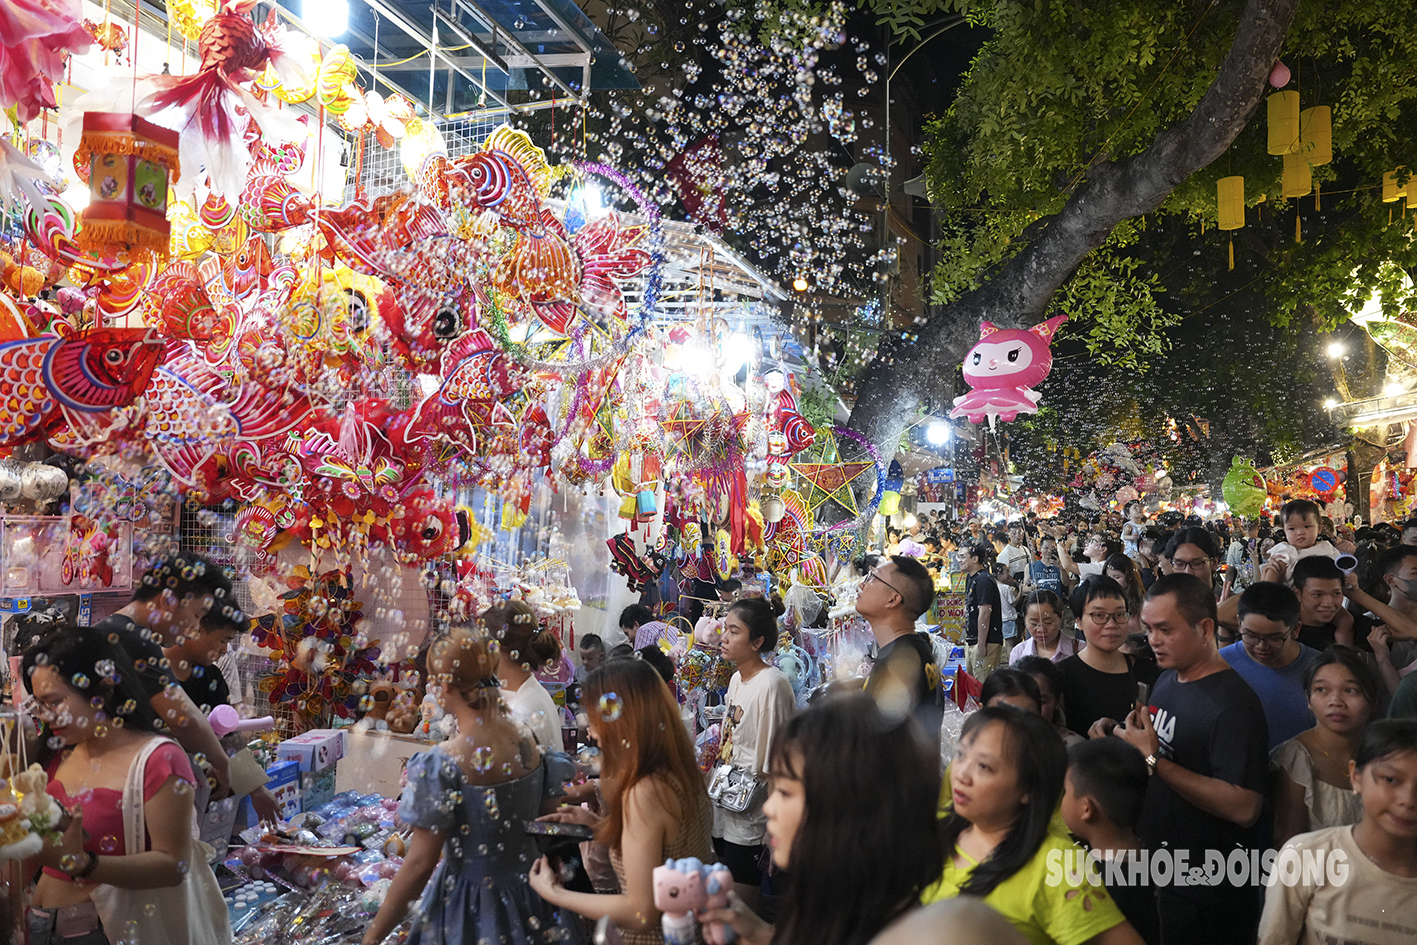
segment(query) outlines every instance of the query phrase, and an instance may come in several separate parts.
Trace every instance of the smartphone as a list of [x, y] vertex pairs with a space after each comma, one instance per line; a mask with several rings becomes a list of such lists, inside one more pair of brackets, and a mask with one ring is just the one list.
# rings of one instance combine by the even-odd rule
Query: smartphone
[[573, 840], [577, 842], [593, 839], [596, 831], [592, 828], [581, 824], [554, 822], [529, 821], [524, 824], [524, 832], [530, 835], [559, 838]]
[[1136, 706], [1144, 708], [1148, 706], [1150, 688], [1147, 683], [1139, 681], [1136, 685]]

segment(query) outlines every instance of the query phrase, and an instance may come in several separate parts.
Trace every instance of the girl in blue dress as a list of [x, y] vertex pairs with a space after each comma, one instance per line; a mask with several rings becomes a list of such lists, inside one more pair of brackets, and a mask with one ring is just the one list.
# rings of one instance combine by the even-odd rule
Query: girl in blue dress
[[415, 830], [408, 851], [380, 910], [363, 937], [363, 945], [377, 945], [403, 920], [413, 899], [423, 893], [407, 945], [531, 945], [582, 941], [581, 926], [577, 916], [557, 910], [531, 891], [526, 876], [539, 855], [533, 838], [524, 831], [526, 823], [555, 808], [564, 783], [575, 775], [574, 765], [563, 752], [540, 752], [528, 728], [512, 719], [498, 694], [498, 655], [482, 630], [459, 627], [430, 647], [428, 662], [431, 684], [440, 688], [440, 703], [457, 719], [457, 734], [449, 741], [412, 757], [407, 765], [407, 784], [397, 814]]

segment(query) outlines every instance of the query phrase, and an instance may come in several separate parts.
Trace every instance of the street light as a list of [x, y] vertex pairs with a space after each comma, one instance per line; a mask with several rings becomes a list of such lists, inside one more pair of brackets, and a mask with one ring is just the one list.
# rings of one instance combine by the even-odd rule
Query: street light
[[934, 420], [926, 427], [926, 438], [930, 445], [938, 447], [943, 445], [949, 440], [951, 431], [949, 425], [939, 420]]
[[1335, 408], [1338, 404], [1337, 400], [1333, 398], [1328, 398], [1323, 401], [1324, 408], [1331, 410]]
[[1346, 348], [1344, 344], [1338, 341], [1333, 341], [1327, 347], [1327, 354], [1329, 358], [1337, 359], [1342, 357], [1346, 352]]

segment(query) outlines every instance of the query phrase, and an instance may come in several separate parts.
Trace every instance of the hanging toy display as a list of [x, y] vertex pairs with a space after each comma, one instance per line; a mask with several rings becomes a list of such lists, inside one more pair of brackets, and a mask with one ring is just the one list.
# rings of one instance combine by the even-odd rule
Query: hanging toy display
[[180, 177], [178, 133], [128, 113], [90, 112], [83, 116], [83, 133], [74, 159], [76, 168], [84, 167], [90, 190], [90, 202], [82, 214], [82, 226], [77, 235], [78, 245], [88, 252], [103, 256], [126, 255], [131, 259], [166, 254], [170, 238], [170, 226], [167, 216], [169, 181]]
[[1031, 388], [1046, 379], [1052, 367], [1051, 339], [1067, 317], [1057, 316], [1029, 329], [1000, 329], [987, 322], [982, 322], [979, 340], [967, 354], [963, 366], [964, 380], [972, 387], [969, 393], [955, 399], [951, 418], [967, 417], [971, 423], [981, 423], [987, 418], [992, 430], [997, 418], [1010, 423], [1021, 413], [1037, 413], [1041, 395]]

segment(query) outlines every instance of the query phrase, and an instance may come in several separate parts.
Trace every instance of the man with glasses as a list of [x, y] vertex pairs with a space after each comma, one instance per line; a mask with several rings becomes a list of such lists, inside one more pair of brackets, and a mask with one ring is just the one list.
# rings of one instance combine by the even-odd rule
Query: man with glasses
[[1169, 563], [1170, 573], [1188, 574], [1201, 580], [1208, 586], [1213, 586], [1214, 571], [1220, 559], [1219, 551], [1211, 534], [1203, 528], [1189, 527], [1176, 532], [1167, 544], [1163, 553]]
[[1238, 606], [1240, 641], [1220, 649], [1220, 656], [1240, 674], [1260, 698], [1268, 724], [1270, 749], [1312, 727], [1315, 723], [1303, 682], [1309, 667], [1320, 658], [1321, 652], [1298, 642], [1300, 603], [1288, 586], [1274, 582], [1257, 582], [1241, 594]]
[[930, 608], [934, 595], [934, 584], [927, 570], [917, 559], [903, 556], [895, 556], [883, 561], [868, 572], [857, 596], [856, 610], [869, 623], [878, 648], [875, 662], [865, 688], [887, 716], [899, 719], [913, 712], [930, 743], [938, 746], [944, 701], [939, 666], [929, 639], [915, 629], [916, 620]]
[[1004, 659], [1002, 601], [998, 586], [989, 572], [988, 565], [990, 558], [988, 545], [981, 543], [966, 548], [964, 554], [964, 569], [967, 575], [965, 604], [966, 610], [965, 647], [967, 672], [982, 682]]

